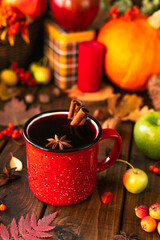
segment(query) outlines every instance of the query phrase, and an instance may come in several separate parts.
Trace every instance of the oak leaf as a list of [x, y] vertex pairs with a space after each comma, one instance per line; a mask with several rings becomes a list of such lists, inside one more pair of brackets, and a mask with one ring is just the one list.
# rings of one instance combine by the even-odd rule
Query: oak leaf
[[32, 108], [28, 110], [26, 110], [26, 106], [23, 100], [21, 100], [21, 101], [15, 98], [13, 98], [13, 99], [6, 103], [5, 103], [4, 107], [4, 111], [0, 111], [0, 125], [5, 126], [6, 126], [11, 122], [16, 126], [23, 125], [28, 119], [37, 114], [41, 111], [40, 110], [39, 106]]

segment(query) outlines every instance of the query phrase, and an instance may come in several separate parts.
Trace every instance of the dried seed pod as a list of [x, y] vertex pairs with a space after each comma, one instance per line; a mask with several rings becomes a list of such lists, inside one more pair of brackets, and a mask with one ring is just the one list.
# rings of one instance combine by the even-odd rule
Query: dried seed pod
[[45, 103], [43, 104], [48, 103], [49, 103], [50, 99], [49, 95], [44, 93], [39, 95], [39, 99], [40, 103]]
[[97, 119], [98, 120], [104, 120], [106, 118], [107, 114], [103, 111], [99, 109], [96, 109], [93, 113], [93, 117]]
[[33, 94], [27, 94], [26, 96], [25, 94], [25, 99], [26, 103], [30, 103], [29, 104], [33, 103], [34, 99], [34, 98]]
[[59, 97], [61, 94], [61, 90], [59, 88], [55, 87], [54, 87], [52, 91], [53, 96], [55, 97]]

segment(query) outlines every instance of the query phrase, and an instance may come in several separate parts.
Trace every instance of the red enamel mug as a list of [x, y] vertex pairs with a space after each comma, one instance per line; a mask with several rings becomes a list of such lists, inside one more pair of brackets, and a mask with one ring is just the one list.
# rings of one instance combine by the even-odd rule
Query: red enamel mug
[[[57, 111], [44, 112], [34, 116], [26, 122], [23, 132], [26, 142], [26, 148], [28, 172], [29, 185], [34, 195], [40, 200], [46, 203], [57, 206], [65, 206], [79, 203], [89, 197], [93, 193], [96, 183], [97, 173], [106, 169], [113, 165], [119, 156], [121, 151], [122, 143], [121, 138], [117, 132], [113, 129], [102, 129], [98, 121], [91, 116], [88, 116], [87, 121], [88, 123], [94, 131], [93, 138], [88, 144], [82, 144], [78, 147], [74, 147], [61, 150], [59, 149], [50, 149], [38, 143], [37, 139], [40, 139], [42, 134], [46, 132], [45, 127], [48, 127], [49, 123], [47, 119], [61, 118], [63, 116], [67, 118], [69, 111], [59, 110]], [[110, 153], [106, 158], [99, 162], [98, 161], [99, 142], [108, 138], [114, 138], [114, 144]], [[34, 136], [33, 131], [37, 131], [38, 135]], [[43, 126], [38, 124], [43, 121]]]

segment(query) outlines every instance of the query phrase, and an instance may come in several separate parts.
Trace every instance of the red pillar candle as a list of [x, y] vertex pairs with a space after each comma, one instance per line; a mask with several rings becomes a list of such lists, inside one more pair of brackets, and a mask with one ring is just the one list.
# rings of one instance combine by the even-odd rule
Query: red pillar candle
[[103, 60], [104, 54], [104, 45], [98, 42], [98, 41], [92, 40], [94, 41], [89, 41], [81, 42], [79, 45], [78, 65], [77, 74], [77, 86], [80, 91], [85, 92], [94, 92], [99, 90], [100, 89], [101, 79]]

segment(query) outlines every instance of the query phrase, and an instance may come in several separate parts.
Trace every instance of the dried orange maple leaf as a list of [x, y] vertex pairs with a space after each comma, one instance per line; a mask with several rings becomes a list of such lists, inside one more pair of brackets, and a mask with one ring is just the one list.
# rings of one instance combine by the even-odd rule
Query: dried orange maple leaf
[[21, 101], [15, 98], [14, 97], [11, 101], [7, 102], [4, 106], [4, 111], [0, 111], [0, 125], [5, 126], [6, 126], [11, 122], [16, 126], [22, 125], [30, 118], [34, 115], [35, 115], [41, 112], [40, 111], [39, 106], [34, 108], [32, 108], [28, 110], [26, 110], [26, 106], [23, 100]]
[[108, 104], [107, 109], [108, 113], [109, 111], [110, 117], [105, 120], [102, 126], [104, 128], [108, 127], [113, 128], [115, 128], [120, 121], [136, 121], [139, 119], [138, 118], [147, 113], [153, 111], [153, 109], [149, 109], [148, 106], [143, 106], [141, 109], [141, 107], [143, 103], [143, 98], [136, 95], [137, 94], [131, 94], [133, 95], [125, 94], [120, 100], [120, 94], [113, 94], [111, 98], [108, 99]]

